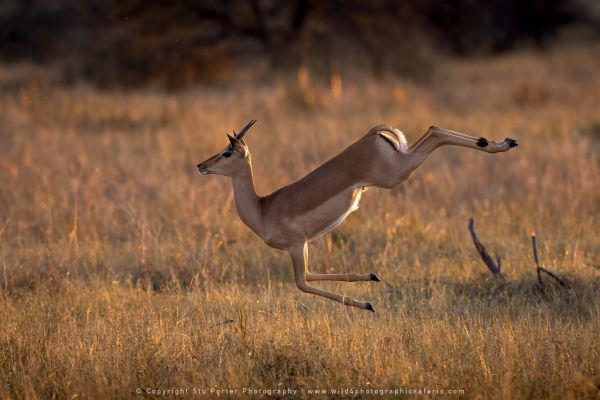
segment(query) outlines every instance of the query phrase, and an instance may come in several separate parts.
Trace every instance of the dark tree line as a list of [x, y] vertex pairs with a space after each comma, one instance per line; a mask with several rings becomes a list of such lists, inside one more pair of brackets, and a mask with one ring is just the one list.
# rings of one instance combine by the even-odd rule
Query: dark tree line
[[291, 0], [287, 1], [265, 0], [148, 1], [140, 0], [6, 0], [0, 3], [0, 56], [4, 61], [31, 60], [38, 62], [59, 62], [67, 72], [65, 76], [89, 79], [101, 84], [139, 84], [155, 81], [177, 86], [195, 81], [214, 80], [241, 69], [261, 67], [268, 70], [283, 70], [303, 64], [318, 68], [331, 68], [342, 63], [370, 69], [375, 73], [392, 69], [399, 73], [412, 73], [404, 67], [406, 60], [417, 59], [425, 47], [448, 53], [462, 55], [507, 51], [524, 44], [540, 47], [546, 46], [565, 25], [586, 24], [597, 29], [598, 21], [591, 16], [586, 0], [460, 0], [449, 2], [430, 0], [393, 1], [389, 0]]

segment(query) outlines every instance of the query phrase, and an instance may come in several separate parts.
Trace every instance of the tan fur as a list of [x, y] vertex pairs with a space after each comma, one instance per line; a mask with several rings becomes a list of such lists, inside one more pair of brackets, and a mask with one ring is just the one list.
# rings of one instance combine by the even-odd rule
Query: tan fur
[[[229, 176], [233, 186], [236, 209], [243, 222], [270, 246], [287, 251], [292, 258], [297, 286], [303, 291], [322, 296], [352, 306], [374, 311], [370, 303], [311, 287], [305, 282], [319, 280], [360, 281], [379, 280], [374, 274], [315, 274], [307, 271], [308, 257], [307, 243], [333, 229], [342, 222], [348, 214], [357, 208], [361, 192], [368, 187], [392, 188], [404, 182], [432, 151], [443, 145], [454, 145], [492, 153], [506, 151], [518, 144], [511, 138], [498, 143], [437, 127], [431, 127], [426, 134], [409, 147], [402, 132], [389, 126], [381, 125], [373, 128], [359, 140], [303, 178], [264, 197], [258, 196], [254, 189], [249, 151], [244, 142], [231, 137], [229, 148], [198, 165], [199, 171], [204, 174], [214, 173]], [[231, 157], [223, 157], [226, 151], [231, 153]]]

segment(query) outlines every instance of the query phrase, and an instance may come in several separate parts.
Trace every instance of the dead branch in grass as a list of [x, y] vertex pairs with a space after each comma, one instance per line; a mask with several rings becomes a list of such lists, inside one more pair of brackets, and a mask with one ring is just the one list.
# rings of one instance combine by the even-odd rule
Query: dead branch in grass
[[478, 238], [475, 231], [474, 226], [474, 218], [469, 219], [468, 227], [475, 246], [481, 258], [491, 272], [493, 276], [502, 276], [501, 269], [501, 257], [496, 255], [497, 263], [494, 262], [494, 261]]
[[563, 288], [570, 289], [566, 282], [557, 276], [556, 274], [540, 265], [539, 260], [537, 246], [537, 239], [535, 233], [532, 233], [532, 239], [533, 255], [537, 270], [538, 282], [543, 289], [544, 285], [541, 273], [545, 273], [557, 281]]
[[[475, 246], [481, 258], [492, 274], [494, 276], [502, 276], [501, 267], [501, 257], [497, 255], [496, 258], [496, 263], [492, 258], [487, 251], [485, 247], [478, 238], [474, 226], [474, 218], [469, 219], [468, 227]], [[545, 285], [542, 278], [542, 273], [544, 273], [551, 277], [564, 288], [569, 289], [569, 285], [562, 279], [553, 272], [541, 266], [539, 260], [537, 245], [537, 239], [535, 233], [532, 233], [532, 237], [533, 255], [537, 270], [537, 276], [540, 287], [544, 289]]]

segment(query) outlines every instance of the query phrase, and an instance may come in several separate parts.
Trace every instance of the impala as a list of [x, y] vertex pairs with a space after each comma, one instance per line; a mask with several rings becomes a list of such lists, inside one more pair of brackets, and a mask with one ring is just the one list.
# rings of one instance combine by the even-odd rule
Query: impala
[[500, 143], [433, 126], [410, 147], [401, 131], [386, 125], [376, 126], [339, 154], [296, 182], [282, 188], [267, 196], [258, 196], [254, 187], [250, 152], [243, 138], [256, 121], [252, 119], [238, 134], [228, 135], [229, 145], [222, 151], [197, 165], [197, 169], [202, 175], [215, 174], [228, 176], [232, 183], [236, 209], [242, 221], [269, 246], [287, 251], [292, 259], [296, 285], [301, 291], [325, 297], [349, 306], [375, 311], [370, 303], [310, 286], [307, 282], [316, 281], [381, 281], [375, 273], [357, 274], [353, 273], [337, 274], [314, 273], [308, 271], [308, 243], [337, 227], [349, 214], [357, 209], [363, 191], [370, 187], [391, 189], [406, 181], [415, 169], [437, 148], [443, 145], [454, 145], [492, 153], [503, 152], [518, 145], [514, 139], [506, 138]]

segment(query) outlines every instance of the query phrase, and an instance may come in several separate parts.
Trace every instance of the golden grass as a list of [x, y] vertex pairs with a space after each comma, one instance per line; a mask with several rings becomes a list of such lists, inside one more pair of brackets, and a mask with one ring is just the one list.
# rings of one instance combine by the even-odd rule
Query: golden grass
[[[597, 398], [600, 382], [600, 282], [596, 265], [600, 263], [600, 127], [599, 48], [580, 48], [462, 63], [448, 61], [438, 68], [430, 85], [388, 79], [382, 82], [336, 81], [333, 91], [308, 80], [241, 85], [226, 90], [197, 88], [176, 94], [150, 91], [102, 92], [82, 85], [64, 89], [5, 68], [0, 73], [0, 311], [0, 398], [136, 398], [135, 388], [168, 389], [217, 388], [298, 389], [301, 397], [340, 398], [332, 394], [310, 396], [308, 389], [457, 389], [465, 392], [444, 397], [495, 398]], [[378, 272], [384, 283], [321, 283], [323, 287], [374, 303], [375, 315], [302, 293], [294, 287], [288, 255], [265, 246], [240, 222], [233, 207], [231, 190], [226, 178], [198, 176], [194, 165], [226, 145], [225, 133], [253, 118], [260, 120], [248, 136], [259, 194], [267, 193], [309, 172], [377, 124], [388, 123], [403, 130], [411, 142], [433, 124], [495, 139], [514, 136], [522, 145], [509, 153], [493, 155], [456, 148], [441, 148], [402, 186], [392, 191], [370, 190], [363, 198], [361, 208], [333, 233], [309, 246], [313, 271]], [[491, 252], [503, 255], [506, 281], [490, 280], [471, 243], [466, 226], [473, 215], [481, 239]], [[537, 286], [529, 238], [534, 229], [539, 237], [542, 263], [572, 284], [568, 292], [548, 281], [545, 297]]]

